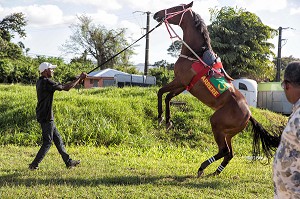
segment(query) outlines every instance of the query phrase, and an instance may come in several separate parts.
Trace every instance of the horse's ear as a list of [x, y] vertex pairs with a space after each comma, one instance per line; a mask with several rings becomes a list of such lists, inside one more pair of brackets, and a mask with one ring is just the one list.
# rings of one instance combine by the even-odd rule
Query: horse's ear
[[192, 2], [186, 5], [186, 6], [184, 7], [189, 8], [193, 6], [193, 0]]

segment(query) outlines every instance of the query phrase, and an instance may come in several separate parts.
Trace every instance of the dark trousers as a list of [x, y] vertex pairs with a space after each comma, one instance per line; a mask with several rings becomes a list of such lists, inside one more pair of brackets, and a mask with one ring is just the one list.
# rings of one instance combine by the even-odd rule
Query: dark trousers
[[65, 147], [62, 139], [54, 123], [54, 121], [48, 121], [50, 122], [40, 123], [42, 130], [43, 143], [36, 156], [32, 163], [32, 165], [38, 166], [38, 165], [43, 159], [50, 148], [52, 144], [52, 141], [54, 141], [54, 143], [57, 149], [66, 165], [67, 165], [70, 160], [71, 160], [65, 149]]

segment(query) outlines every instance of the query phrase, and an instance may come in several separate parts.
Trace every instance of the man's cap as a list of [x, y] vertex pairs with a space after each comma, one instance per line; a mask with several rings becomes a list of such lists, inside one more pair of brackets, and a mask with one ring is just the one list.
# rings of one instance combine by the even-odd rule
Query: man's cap
[[58, 66], [54, 65], [51, 65], [53, 64], [46, 62], [41, 63], [39, 66], [39, 70], [41, 74], [44, 70], [51, 68], [55, 68]]

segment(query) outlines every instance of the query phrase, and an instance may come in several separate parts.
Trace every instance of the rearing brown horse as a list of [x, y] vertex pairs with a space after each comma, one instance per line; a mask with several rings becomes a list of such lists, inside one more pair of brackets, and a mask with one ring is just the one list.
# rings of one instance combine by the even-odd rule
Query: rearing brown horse
[[[159, 89], [158, 94], [158, 119], [160, 124], [163, 120], [162, 97], [164, 93], [169, 92], [166, 96], [165, 100], [166, 106], [166, 124], [169, 129], [172, 125], [170, 118], [170, 100], [188, 88], [189, 92], [203, 103], [215, 110], [214, 114], [211, 116], [210, 121], [215, 140], [218, 146], [218, 153], [201, 164], [198, 170], [198, 178], [204, 173], [204, 169], [212, 163], [217, 160], [224, 158], [220, 165], [213, 174], [219, 175], [233, 157], [232, 145], [231, 141], [233, 137], [244, 129], [250, 120], [253, 126], [253, 156], [256, 157], [261, 154], [260, 141], [262, 145], [262, 151], [268, 159], [272, 157], [272, 152], [278, 147], [280, 139], [280, 135], [271, 135], [252, 117], [249, 107], [244, 97], [230, 82], [231, 78], [226, 73], [222, 67], [214, 70], [213, 65], [217, 63], [215, 59], [213, 64], [207, 64], [201, 59], [204, 55], [205, 51], [213, 52], [211, 47], [209, 34], [206, 26], [202, 18], [191, 9], [194, 2], [185, 5], [181, 5], [159, 11], [154, 14], [154, 19], [160, 22], [164, 21], [170, 33], [171, 26], [169, 24], [179, 25], [183, 31], [183, 34], [181, 54], [175, 64], [174, 69], [175, 77], [173, 81]], [[200, 80], [201, 78], [212, 76], [224, 76], [228, 81], [228, 89], [219, 96], [213, 96], [211, 92], [205, 84], [205, 82]], [[192, 65], [196, 62], [201, 63], [205, 68], [197, 71]], [[198, 75], [200, 77], [195, 80]]]

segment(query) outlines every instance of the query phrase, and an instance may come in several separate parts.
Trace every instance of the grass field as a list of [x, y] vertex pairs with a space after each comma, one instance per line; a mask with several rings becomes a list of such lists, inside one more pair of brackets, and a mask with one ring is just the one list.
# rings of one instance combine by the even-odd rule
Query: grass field
[[54, 146], [40, 165], [39, 169], [35, 171], [28, 170], [28, 165], [38, 150], [36, 147], [21, 147], [8, 145], [0, 147], [0, 198], [201, 198], [205, 199], [244, 198], [259, 198], [264, 199], [273, 197], [273, 188], [271, 178], [271, 165], [263, 165], [258, 162], [251, 163], [246, 157], [235, 157], [220, 176], [214, 177], [208, 177], [218, 166], [219, 161], [209, 166], [204, 177], [196, 178], [196, 173], [200, 163], [213, 154], [210, 152], [204, 152], [199, 149], [194, 149], [168, 146], [150, 148], [146, 150], [121, 146], [115, 147], [91, 147], [83, 146], [66, 148], [73, 157], [82, 161], [78, 168], [67, 169]]
[[[14, 85], [0, 85], [0, 198], [174, 198], [201, 198], [206, 199], [245, 198], [249, 199], [258, 198], [264, 199], [273, 197], [273, 189], [271, 164], [264, 165], [259, 162], [250, 162], [252, 137], [249, 127], [233, 138], [233, 147], [235, 156], [223, 172], [218, 177], [208, 176], [219, 167], [220, 161], [214, 163], [207, 168], [203, 177], [196, 178], [197, 171], [201, 163], [217, 153], [217, 146], [212, 135], [209, 120], [212, 110], [188, 94], [183, 94], [176, 97], [175, 101], [185, 102], [185, 106], [172, 106], [171, 111], [174, 128], [167, 132], [164, 128], [157, 125], [157, 101], [156, 93], [159, 88], [113, 88], [82, 90], [72, 90], [68, 92], [55, 92], [54, 108], [56, 124], [66, 144], [71, 157], [82, 161], [78, 168], [67, 169], [54, 146], [54, 144], [36, 171], [30, 171], [27, 166], [32, 161], [38, 150], [41, 142], [41, 130], [35, 119], [36, 94], [34, 86]], [[268, 129], [273, 129], [286, 123], [287, 117], [273, 113], [269, 111], [251, 108], [254, 117]]]

